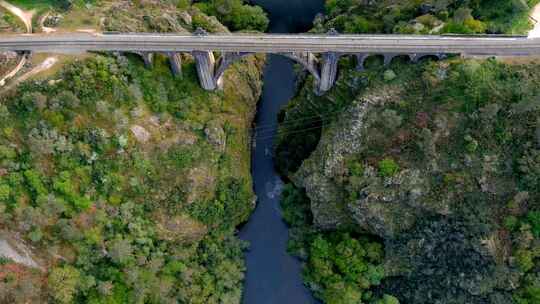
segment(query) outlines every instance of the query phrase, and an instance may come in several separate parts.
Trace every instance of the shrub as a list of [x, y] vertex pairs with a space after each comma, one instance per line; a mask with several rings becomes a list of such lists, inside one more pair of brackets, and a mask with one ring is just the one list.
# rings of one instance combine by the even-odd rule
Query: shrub
[[31, 191], [34, 195], [34, 197], [36, 197], [42, 195], [46, 195], [48, 192], [46, 188], [43, 183], [41, 175], [36, 171], [32, 169], [31, 169], [24, 171], [24, 175], [26, 182], [29, 186]]
[[16, 158], [17, 154], [17, 152], [13, 148], [2, 145], [0, 147], [0, 159], [12, 159]]
[[374, 303], [377, 304], [399, 304], [399, 300], [395, 297], [387, 294], [385, 294], [382, 299], [381, 299]]
[[62, 303], [70, 303], [73, 301], [80, 278], [80, 274], [78, 270], [73, 267], [69, 266], [64, 266], [62, 267], [58, 267], [53, 269], [48, 278], [48, 285], [50, 294], [57, 302]]
[[519, 220], [514, 216], [507, 216], [504, 220], [503, 224], [505, 228], [511, 231], [512, 231], [516, 230], [519, 224]]
[[54, 180], [53, 185], [54, 190], [63, 195], [68, 202], [72, 204], [75, 209], [80, 210], [84, 210], [90, 207], [91, 203], [90, 199], [87, 198], [81, 195], [77, 192], [75, 187], [72, 182], [71, 174], [67, 171], [64, 171]]
[[235, 30], [255, 30], [263, 32], [265, 31], [269, 23], [269, 19], [267, 17], [265, 12], [260, 7], [256, 7], [245, 5], [243, 5], [238, 11], [233, 13], [229, 22]]
[[[320, 298], [326, 303], [361, 303], [364, 292], [372, 286], [380, 284], [380, 280], [385, 276], [381, 265], [383, 253], [381, 245], [371, 242], [367, 239], [361, 238], [357, 239], [352, 237], [347, 233], [336, 232], [325, 235], [320, 234], [310, 243], [308, 265], [305, 269], [304, 275], [310, 286], [319, 286], [315, 290], [315, 295]], [[368, 249], [373, 252], [368, 253]]]
[[532, 230], [533, 233], [536, 238], [540, 237], [540, 211], [532, 211], [527, 214], [527, 220], [531, 226]]
[[[215, 16], [233, 31], [246, 30], [252, 30], [264, 32], [269, 24], [269, 20], [265, 12], [260, 7], [256, 6], [244, 5], [242, 0], [209, 0], [209, 1], [197, 3], [196, 7], [197, 7], [207, 14]], [[193, 19], [194, 26], [199, 26], [208, 29], [209, 24], [203, 20], [205, 18], [198, 17]]]
[[359, 177], [363, 175], [364, 171], [364, 168], [361, 162], [357, 161], [352, 161], [348, 163], [348, 170], [350, 174], [350, 175]]
[[9, 185], [3, 184], [1, 185], [0, 186], [0, 201], [6, 201], [10, 198], [11, 192], [11, 188]]
[[399, 166], [393, 159], [389, 158], [385, 158], [379, 162], [378, 166], [380, 175], [384, 177], [389, 177], [395, 175], [399, 170]]
[[388, 82], [395, 79], [397, 77], [396, 73], [392, 70], [386, 70], [383, 75], [384, 80]]
[[527, 272], [528, 271], [534, 267], [534, 260], [533, 262], [534, 257], [532, 251], [523, 249], [522, 250], [518, 250], [515, 254], [516, 262], [519, 267], [523, 272]]

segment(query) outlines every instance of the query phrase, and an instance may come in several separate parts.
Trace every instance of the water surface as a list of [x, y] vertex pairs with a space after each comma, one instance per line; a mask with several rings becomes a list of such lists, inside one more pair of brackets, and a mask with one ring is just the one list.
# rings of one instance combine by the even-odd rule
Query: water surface
[[[259, 104], [255, 127], [259, 129], [256, 139], [256, 143], [252, 153], [252, 174], [255, 192], [258, 197], [257, 207], [248, 222], [240, 231], [240, 237], [250, 242], [250, 248], [245, 255], [247, 268], [243, 299], [244, 304], [292, 304], [317, 303], [302, 282], [300, 262], [286, 252], [288, 230], [281, 216], [279, 206], [280, 194], [283, 183], [275, 170], [272, 157], [273, 141], [276, 131], [278, 111], [294, 96], [294, 79], [293, 64], [289, 59], [276, 55], [269, 55], [264, 73], [264, 86], [261, 100]], [[271, 22], [269, 31], [275, 33], [287, 33], [304, 32], [310, 29], [314, 16], [323, 10], [323, 0], [254, 0], [253, 3], [262, 6], [269, 14]]]

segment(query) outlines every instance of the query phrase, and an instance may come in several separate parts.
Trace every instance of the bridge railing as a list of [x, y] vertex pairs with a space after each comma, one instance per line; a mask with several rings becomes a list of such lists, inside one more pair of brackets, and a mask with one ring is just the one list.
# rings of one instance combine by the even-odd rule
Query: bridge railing
[[[505, 34], [461, 34], [445, 33], [436, 35], [414, 34], [350, 34], [347, 33], [343, 34], [339, 34], [337, 37], [356, 37], [360, 38], [364, 37], [385, 38], [383, 37], [396, 38], [410, 37], [415, 38], [424, 37], [435, 37], [439, 36], [444, 37], [450, 37], [479, 38], [527, 38], [527, 35]], [[208, 36], [222, 37], [233, 36], [244, 36], [248, 37], [252, 36], [271, 37], [336, 37], [337, 36], [324, 33], [272, 33], [250, 32], [233, 32], [231, 33], [208, 33]], [[128, 32], [106, 31], [101, 34], [108, 35], [118, 35], [157, 36], [155, 35], [164, 36], [196, 36], [196, 34], [190, 33], [173, 33], [169, 32], [163, 33], [159, 32]], [[207, 35], [203, 35], [204, 38]]]

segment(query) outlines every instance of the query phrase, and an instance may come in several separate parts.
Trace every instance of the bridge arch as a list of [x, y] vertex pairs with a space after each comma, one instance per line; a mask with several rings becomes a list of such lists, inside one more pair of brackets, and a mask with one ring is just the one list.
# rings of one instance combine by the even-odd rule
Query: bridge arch
[[410, 55], [406, 54], [398, 54], [393, 57], [391, 62], [390, 64], [394, 63], [395, 62], [403, 62], [412, 63], [414, 62]]
[[[276, 53], [290, 59], [299, 64], [313, 76], [315, 80], [315, 84], [318, 86], [321, 82], [321, 74], [319, 66], [319, 61], [316, 56], [312, 53], [307, 52], [303, 53], [297, 53], [288, 52], [284, 53]], [[236, 62], [240, 60], [244, 57], [249, 55], [256, 54], [249, 52], [225, 52], [221, 54], [214, 71], [213, 77], [216, 87], [222, 87], [222, 79], [226, 69]]]
[[388, 66], [395, 60], [399, 59], [413, 63], [417, 63], [428, 58], [436, 60], [441, 60], [447, 57], [448, 55], [444, 53], [412, 53], [414, 54], [386, 53], [381, 54], [373, 53], [364, 53], [360, 54], [354, 54], [357, 60], [357, 64], [356, 69], [359, 71], [365, 71], [365, 65], [368, 60], [373, 60], [373, 58], [378, 58], [382, 62], [384, 66]]
[[356, 69], [359, 71], [363, 71], [367, 68], [365, 66], [366, 62], [376, 59], [378, 59], [384, 64], [389, 60], [390, 60], [394, 57], [388, 57], [383, 54], [373, 53], [365, 53], [361, 54], [355, 54], [355, 55], [357, 59], [357, 65]]
[[316, 83], [320, 83], [321, 77], [318, 67], [318, 60], [313, 53], [305, 52], [307, 53], [278, 53], [278, 54], [290, 59], [299, 64], [303, 66], [303, 68], [309, 72], [315, 79]]
[[227, 68], [234, 63], [240, 60], [244, 57], [255, 53], [247, 52], [225, 52], [221, 54], [221, 55], [214, 73], [214, 80], [218, 87], [222, 87], [222, 78]]
[[[432, 58], [437, 60], [445, 58], [448, 54], [440, 53], [347, 53], [328, 52], [322, 53], [318, 56], [310, 52], [280, 52], [275, 54], [281, 55], [290, 59], [299, 64], [313, 76], [316, 94], [321, 95], [331, 89], [337, 78], [338, 62], [341, 56], [354, 55], [357, 59], [357, 70], [361, 71], [365, 70], [365, 65], [368, 60], [378, 58], [384, 66], [388, 66], [395, 60], [399, 59], [415, 63], [428, 58]], [[223, 76], [228, 68], [233, 64], [246, 56], [256, 54], [253, 52], [221, 52], [220, 57], [215, 61], [214, 51], [190, 51], [191, 55], [195, 58], [198, 76], [201, 86], [206, 90], [213, 90], [223, 88]], [[181, 57], [179, 52], [163, 52], [169, 59], [173, 73], [178, 76], [181, 76]], [[137, 54], [144, 60], [145, 66], [152, 67], [154, 53], [147, 51], [132, 52]]]

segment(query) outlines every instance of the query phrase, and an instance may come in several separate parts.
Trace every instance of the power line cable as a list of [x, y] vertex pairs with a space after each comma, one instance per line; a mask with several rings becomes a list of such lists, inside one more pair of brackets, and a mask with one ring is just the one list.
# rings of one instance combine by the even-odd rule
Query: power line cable
[[254, 137], [253, 140], [258, 141], [264, 141], [264, 140], [276, 138], [279, 135], [287, 135], [305, 132], [312, 130], [319, 129], [320, 129], [324, 126], [321, 125], [321, 126], [312, 127], [308, 128], [304, 128], [304, 129], [287, 132], [277, 133], [274, 135], [270, 136], [258, 137]]
[[335, 111], [327, 113], [323, 113], [315, 115], [304, 117], [297, 119], [286, 121], [282, 123], [269, 123], [260, 125], [256, 125], [256, 127], [252, 128], [249, 129], [251, 130], [255, 130], [262, 129], [273, 126], [278, 125], [282, 126], [283, 125], [292, 124], [296, 122], [303, 121], [320, 118], [322, 116], [326, 116], [328, 117], [336, 115], [345, 112], [346, 108], [341, 110]]

